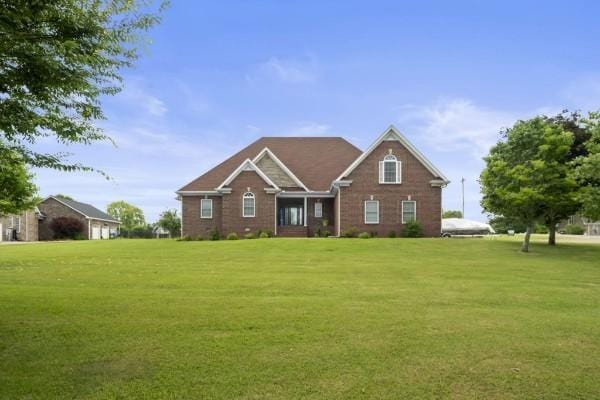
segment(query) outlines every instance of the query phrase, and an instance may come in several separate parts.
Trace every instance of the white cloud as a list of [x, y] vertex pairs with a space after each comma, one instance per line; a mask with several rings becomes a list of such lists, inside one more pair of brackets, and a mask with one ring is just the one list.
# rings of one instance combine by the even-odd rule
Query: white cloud
[[318, 63], [315, 56], [311, 56], [304, 60], [281, 59], [277, 57], [273, 57], [255, 67], [252, 72], [246, 75], [246, 79], [251, 85], [262, 78], [275, 79], [282, 82], [298, 84], [299, 83], [308, 83], [315, 82], [318, 77]]
[[513, 112], [482, 107], [475, 104], [470, 100], [459, 98], [438, 100], [435, 104], [422, 107], [414, 106], [407, 106], [402, 108], [400, 119], [401, 123], [410, 123], [415, 126], [428, 143], [438, 151], [450, 151], [465, 150], [478, 158], [486, 154], [491, 146], [497, 142], [501, 129], [511, 126], [518, 118], [518, 114]]
[[261, 130], [259, 127], [249, 124], [245, 126], [247, 127], [246, 128], [249, 132], [254, 134], [258, 134]]
[[114, 98], [118, 101], [127, 102], [127, 106], [133, 109], [140, 109], [152, 116], [161, 117], [167, 113], [168, 109], [165, 103], [157, 97], [151, 94], [143, 87], [143, 83], [141, 79], [132, 78], [125, 86], [122, 92], [121, 92]]

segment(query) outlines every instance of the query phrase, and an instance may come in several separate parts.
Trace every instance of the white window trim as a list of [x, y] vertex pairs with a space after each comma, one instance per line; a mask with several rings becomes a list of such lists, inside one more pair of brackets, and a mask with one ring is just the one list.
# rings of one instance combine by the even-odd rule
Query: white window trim
[[[315, 218], [322, 218], [323, 216], [323, 203], [321, 202], [315, 202], [314, 205], [314, 214]], [[320, 207], [317, 207], [318, 206]]]
[[[402, 163], [393, 155], [387, 154], [383, 159], [379, 161], [379, 184], [401, 184], [402, 178], [401, 180], [402, 174]], [[396, 169], [396, 180], [393, 182], [385, 182], [385, 163], [395, 163]], [[390, 157], [390, 156], [394, 158], [394, 160], [387, 160], [385, 159]]]
[[[242, 216], [245, 218], [251, 218], [255, 217], [256, 199], [254, 193], [250, 192], [247, 192], [243, 194], [242, 201]], [[246, 215], [246, 213], [245, 200], [251, 198], [252, 198], [253, 202], [253, 204], [252, 215]]]
[[[213, 200], [211, 199], [201, 199], [200, 210], [200, 218], [203, 219], [212, 219], [213, 217]], [[203, 204], [205, 202], [209, 202], [210, 206], [210, 214], [209, 216], [205, 216], [202, 214], [204, 209]]]
[[402, 216], [401, 214], [402, 224], [408, 223], [404, 221], [404, 207], [405, 203], [414, 203], [414, 212], [413, 210], [414, 216], [414, 220], [412, 221], [417, 221], [417, 202], [414, 200], [403, 200], [402, 203]]
[[[365, 200], [364, 203], [364, 223], [367, 224], [379, 224], [379, 201], [377, 200]], [[375, 222], [368, 222], [367, 219], [367, 203], [369, 203], [372, 202], [376, 203], [377, 208], [377, 221]]]

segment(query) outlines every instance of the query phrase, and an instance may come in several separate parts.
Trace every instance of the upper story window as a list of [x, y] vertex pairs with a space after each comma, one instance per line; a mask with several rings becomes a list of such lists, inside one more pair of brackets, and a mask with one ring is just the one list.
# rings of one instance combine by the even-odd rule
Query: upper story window
[[416, 201], [412, 201], [411, 200], [407, 201], [402, 201], [402, 223], [406, 223], [411, 222], [416, 220]]
[[364, 218], [365, 224], [379, 224], [379, 201], [375, 200], [369, 200], [364, 202]]
[[208, 219], [212, 218], [213, 214], [213, 203], [212, 199], [201, 199], [201, 202], [200, 217], [204, 219]]
[[250, 192], [246, 192], [243, 196], [243, 217], [255, 217], [255, 196], [254, 194]]
[[379, 183], [388, 184], [397, 184], [401, 183], [401, 163], [393, 154], [387, 154], [383, 160], [379, 162]]
[[314, 205], [314, 214], [315, 218], [322, 218], [323, 214], [323, 203], [319, 202], [315, 202]]

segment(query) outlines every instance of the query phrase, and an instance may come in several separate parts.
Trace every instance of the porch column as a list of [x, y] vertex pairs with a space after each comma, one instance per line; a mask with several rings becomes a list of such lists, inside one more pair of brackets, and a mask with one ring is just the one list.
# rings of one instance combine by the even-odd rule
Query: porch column
[[307, 225], [307, 198], [305, 195], [304, 200], [304, 213], [303, 217], [304, 221], [303, 220], [305, 228]]

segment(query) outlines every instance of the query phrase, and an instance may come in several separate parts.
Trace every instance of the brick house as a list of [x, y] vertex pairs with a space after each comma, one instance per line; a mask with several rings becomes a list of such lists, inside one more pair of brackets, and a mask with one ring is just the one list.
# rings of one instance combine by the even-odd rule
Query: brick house
[[61, 197], [51, 196], [40, 203], [38, 207], [44, 217], [39, 223], [39, 240], [50, 240], [54, 239], [54, 233], [50, 226], [54, 218], [63, 217], [71, 217], [77, 219], [83, 224], [84, 228], [83, 235], [85, 239], [108, 239], [117, 235], [120, 222], [108, 214], [96, 208], [92, 205]]
[[43, 219], [43, 215], [37, 207], [19, 214], [13, 214], [4, 216], [0, 216], [0, 241], [38, 241], [38, 222]]
[[224, 235], [234, 232], [239, 235], [260, 230], [272, 231], [276, 236], [312, 236], [318, 232], [338, 236], [352, 228], [386, 237], [392, 230], [399, 235], [407, 222], [415, 220], [420, 223], [426, 236], [439, 236], [441, 232], [441, 208], [442, 190], [450, 181], [394, 127], [390, 125], [364, 153], [341, 137], [262, 137], [176, 192], [182, 205], [182, 236], [206, 236], [215, 229]]

